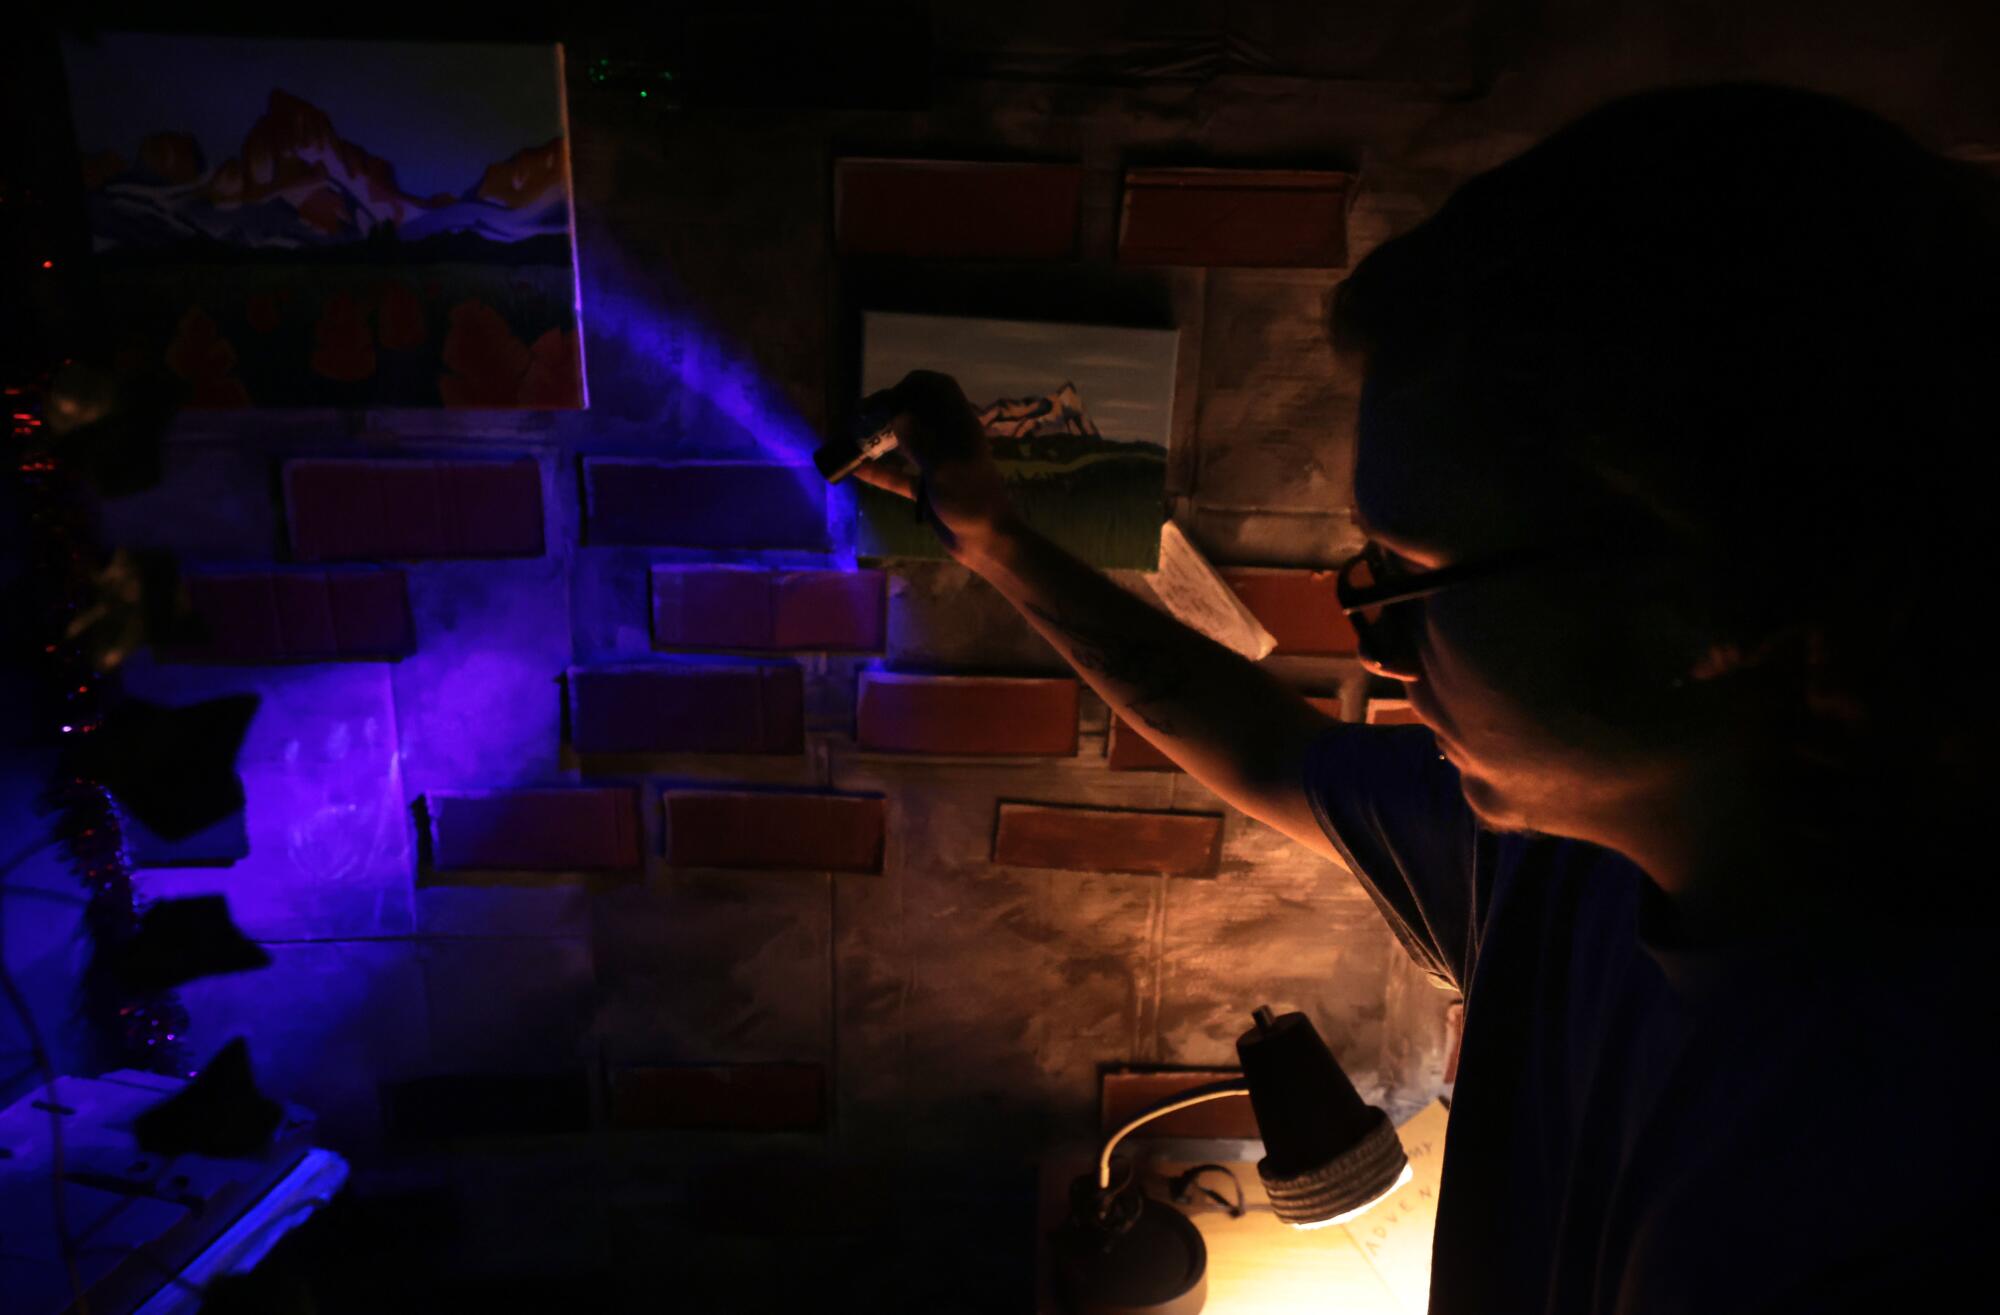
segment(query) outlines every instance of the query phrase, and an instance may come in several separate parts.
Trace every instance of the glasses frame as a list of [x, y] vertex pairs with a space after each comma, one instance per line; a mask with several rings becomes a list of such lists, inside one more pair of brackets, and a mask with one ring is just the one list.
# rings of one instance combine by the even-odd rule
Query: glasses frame
[[[1568, 543], [1546, 544], [1503, 551], [1484, 559], [1393, 576], [1384, 549], [1372, 540], [1338, 567], [1335, 583], [1338, 605], [1355, 629], [1362, 657], [1397, 678], [1412, 680], [1418, 678], [1412, 653], [1394, 651], [1399, 645], [1384, 641], [1386, 613], [1372, 620], [1361, 614], [1372, 609], [1383, 609], [1424, 599], [1468, 583], [1494, 578], [1571, 555], [1577, 545]], [[1365, 564], [1373, 570], [1379, 582], [1371, 586], [1357, 586], [1353, 579], [1356, 569]]]
[[1368, 608], [1383, 608], [1428, 597], [1466, 583], [1508, 573], [1565, 556], [1575, 545], [1545, 545], [1506, 551], [1478, 561], [1401, 574], [1373, 586], [1355, 586], [1351, 579], [1356, 568], [1366, 563], [1380, 576], [1391, 574], [1383, 549], [1371, 541], [1359, 552], [1346, 559], [1336, 571], [1336, 594], [1341, 612], [1352, 619]]

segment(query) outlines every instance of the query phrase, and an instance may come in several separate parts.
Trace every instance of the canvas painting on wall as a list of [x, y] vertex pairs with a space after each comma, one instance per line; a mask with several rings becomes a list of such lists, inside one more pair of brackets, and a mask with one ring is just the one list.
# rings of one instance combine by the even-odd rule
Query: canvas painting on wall
[[560, 49], [554, 45], [428, 44], [112, 34], [63, 44], [91, 235], [113, 346], [123, 364], [164, 366], [184, 381], [191, 406], [577, 408], [585, 404]]
[[[1152, 570], [1158, 565], [1178, 337], [1178, 331], [873, 312], [863, 316], [863, 393], [889, 387], [915, 368], [955, 375], [976, 409], [1025, 521], [1070, 551], [1098, 567]], [[931, 527], [913, 519], [910, 504], [870, 486], [859, 485], [858, 553], [865, 557], [943, 557]]]

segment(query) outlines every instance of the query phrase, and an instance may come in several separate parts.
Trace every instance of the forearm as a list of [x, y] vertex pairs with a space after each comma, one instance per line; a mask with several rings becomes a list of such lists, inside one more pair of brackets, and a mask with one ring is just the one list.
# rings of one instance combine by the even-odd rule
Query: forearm
[[[1004, 594], [1114, 711], [1185, 770], [1234, 804], [1297, 835], [1298, 816], [1273, 817], [1274, 811], [1290, 814], [1298, 806], [1298, 772], [1310, 741], [1331, 722], [1261, 667], [1171, 618], [1032, 531], [1016, 526], [996, 535], [966, 562]], [[1318, 828], [1305, 818], [1314, 839]]]

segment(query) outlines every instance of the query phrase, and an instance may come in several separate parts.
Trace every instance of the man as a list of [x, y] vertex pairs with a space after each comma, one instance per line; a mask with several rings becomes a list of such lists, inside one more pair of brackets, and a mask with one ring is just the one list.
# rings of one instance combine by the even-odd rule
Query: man
[[1333, 345], [1363, 372], [1354, 508], [1370, 543], [1340, 580], [1370, 671], [1404, 683], [1426, 729], [1341, 726], [1252, 664], [1171, 621], [1020, 526], [966, 399], [945, 376], [914, 374], [898, 387], [898, 431], [916, 470], [866, 467], [864, 479], [923, 501], [950, 551], [1006, 595], [1122, 717], [1231, 804], [1354, 870], [1419, 962], [1466, 993], [1467, 1014], [1433, 1258], [1433, 1313], [1912, 1310], [1929, 1294], [1956, 1294], [1955, 1309], [1996, 1308], [1977, 1256], [1992, 1222], [1995, 1004], [1968, 972], [1993, 943], [1992, 878], [1980, 864], [1992, 716], [1972, 600], [1988, 596], [1999, 292], [1991, 189], [1876, 118], [1831, 99], [1772, 87], [1655, 92], [1609, 105], [1464, 188], [1435, 217], [1362, 261], [1335, 297]]

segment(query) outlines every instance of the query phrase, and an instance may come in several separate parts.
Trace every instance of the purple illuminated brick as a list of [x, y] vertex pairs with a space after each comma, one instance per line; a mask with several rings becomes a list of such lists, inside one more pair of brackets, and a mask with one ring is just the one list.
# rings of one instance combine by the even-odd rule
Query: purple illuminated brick
[[636, 791], [625, 787], [561, 788], [466, 792], [432, 792], [425, 797], [431, 831], [432, 867], [438, 870], [626, 871], [640, 865], [639, 823]]
[[822, 550], [828, 547], [824, 483], [814, 468], [749, 462], [665, 462], [626, 458], [584, 458], [588, 541], [595, 544], [673, 546], [730, 549], [783, 548]]
[[173, 649], [161, 655], [170, 660], [202, 660], [237, 663], [255, 663], [281, 660], [288, 656], [269, 572], [255, 574], [194, 576], [187, 580], [188, 595], [195, 615], [206, 633], [206, 641], [198, 646]]
[[283, 469], [293, 555], [305, 561], [365, 558], [424, 558], [534, 556], [543, 552], [541, 473], [535, 459], [451, 462], [415, 460], [311, 459], [289, 461]]
[[878, 571], [777, 571], [738, 567], [656, 565], [652, 571], [653, 641], [656, 648], [864, 652], [881, 652], [884, 629], [884, 575]]
[[401, 570], [334, 572], [327, 575], [327, 591], [337, 645], [344, 654], [407, 655], [415, 649], [405, 575]]
[[391, 660], [407, 656], [415, 648], [403, 571], [379, 570], [215, 572], [190, 576], [187, 582], [192, 607], [209, 634], [204, 644], [166, 649], [158, 655], [166, 661], [206, 661], [249, 664], [282, 661]]
[[803, 752], [803, 685], [800, 669], [792, 664], [695, 665], [572, 669], [568, 675], [572, 744], [579, 753], [728, 752], [758, 754], [793, 754]]

